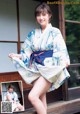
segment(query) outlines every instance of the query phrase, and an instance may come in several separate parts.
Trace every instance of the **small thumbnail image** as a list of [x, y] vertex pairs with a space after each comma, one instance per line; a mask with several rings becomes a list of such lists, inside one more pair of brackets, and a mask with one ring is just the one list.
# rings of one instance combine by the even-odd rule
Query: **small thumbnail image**
[[10, 101], [1, 101], [1, 113], [13, 113], [12, 106], [12, 102]]
[[15, 82], [9, 81], [11, 82], [2, 82], [1, 85], [1, 113], [10, 113], [24, 111], [25, 107], [24, 109], [24, 101], [23, 92], [23, 88], [22, 81], [13, 81]]

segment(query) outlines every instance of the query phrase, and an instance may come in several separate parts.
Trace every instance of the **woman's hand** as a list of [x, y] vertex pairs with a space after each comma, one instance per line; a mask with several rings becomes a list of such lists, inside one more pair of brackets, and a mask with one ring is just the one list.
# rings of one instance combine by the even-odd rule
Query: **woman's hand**
[[21, 54], [10, 53], [9, 56], [11, 58], [16, 57], [20, 59], [22, 58]]
[[70, 65], [70, 63], [66, 63], [66, 67], [67, 69]]

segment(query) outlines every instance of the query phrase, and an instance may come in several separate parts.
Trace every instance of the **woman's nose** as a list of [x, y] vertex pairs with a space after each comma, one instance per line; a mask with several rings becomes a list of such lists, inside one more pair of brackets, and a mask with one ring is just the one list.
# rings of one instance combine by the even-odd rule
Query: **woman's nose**
[[40, 19], [43, 19], [43, 17], [44, 16], [40, 15]]

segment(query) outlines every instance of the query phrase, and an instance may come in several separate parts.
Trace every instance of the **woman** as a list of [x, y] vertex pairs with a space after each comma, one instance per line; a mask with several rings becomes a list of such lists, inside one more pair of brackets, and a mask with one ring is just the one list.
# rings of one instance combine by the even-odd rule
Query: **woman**
[[17, 94], [14, 90], [14, 87], [11, 85], [9, 85], [8, 88], [8, 90], [6, 94], [6, 100], [8, 101], [12, 101], [13, 102], [12, 107], [13, 111], [24, 111], [24, 107], [19, 103], [18, 95]]
[[36, 110], [38, 114], [47, 114], [47, 110], [46, 93], [47, 91], [51, 91], [58, 88], [63, 83], [65, 79], [69, 77], [69, 74], [66, 68], [70, 63], [69, 57], [67, 51], [66, 46], [60, 31], [58, 28], [52, 27], [51, 23], [50, 22], [52, 15], [52, 13], [50, 7], [45, 3], [41, 3], [43, 4], [38, 5], [35, 10], [35, 17], [37, 21], [40, 26], [40, 28], [34, 30], [29, 33], [22, 47], [21, 52], [20, 54], [13, 54], [15, 53], [9, 54], [9, 57], [13, 59], [18, 70], [22, 77], [25, 81], [26, 83], [34, 85], [28, 96], [29, 99], [32, 104]]

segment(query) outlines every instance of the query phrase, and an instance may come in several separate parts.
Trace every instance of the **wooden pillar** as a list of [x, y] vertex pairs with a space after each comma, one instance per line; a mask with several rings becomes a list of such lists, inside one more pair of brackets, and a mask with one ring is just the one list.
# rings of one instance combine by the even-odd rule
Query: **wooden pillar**
[[17, 16], [17, 25], [18, 37], [17, 50], [18, 53], [20, 53], [20, 25], [19, 12], [19, 0], [16, 0], [16, 4]]
[[[62, 34], [65, 41], [66, 41], [65, 30], [65, 24], [64, 11], [64, 4], [59, 4], [59, 9], [58, 7], [59, 13], [59, 28]], [[65, 82], [62, 86], [63, 100], [68, 100], [68, 82], [66, 80]], [[63, 1], [65, 0], [60, 0], [61, 3], [65, 2]]]
[[[65, 33], [65, 24], [64, 11], [64, 4], [59, 4], [59, 9], [58, 7], [59, 13], [59, 29], [60, 29], [62, 34], [64, 38], [64, 40], [66, 40]], [[60, 0], [61, 3], [65, 2], [63, 1], [65, 0]]]

